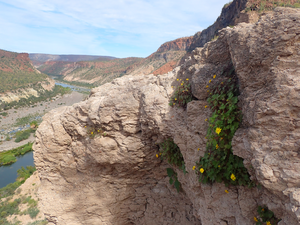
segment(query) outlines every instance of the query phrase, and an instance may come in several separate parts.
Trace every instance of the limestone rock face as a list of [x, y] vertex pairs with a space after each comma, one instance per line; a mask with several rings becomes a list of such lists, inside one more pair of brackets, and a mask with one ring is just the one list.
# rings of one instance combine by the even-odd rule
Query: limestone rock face
[[[233, 28], [226, 28], [221, 31], [217, 40], [205, 44], [203, 48], [196, 48], [184, 64], [165, 75], [125, 76], [103, 86], [93, 89], [88, 99], [72, 106], [56, 109], [47, 114], [38, 129], [34, 155], [36, 167], [40, 174], [41, 184], [39, 191], [42, 209], [49, 220], [54, 224], [89, 224], [157, 224], [252, 225], [258, 205], [265, 205], [274, 212], [277, 218], [282, 218], [281, 225], [299, 224], [300, 220], [300, 195], [299, 116], [300, 110], [299, 106], [300, 42], [300, 11], [295, 9], [277, 8], [275, 12], [265, 15], [255, 24], [242, 23]], [[204, 107], [208, 96], [205, 87], [214, 74], [218, 75], [212, 82], [216, 82], [232, 64], [239, 79], [240, 90], [239, 103], [243, 113], [243, 123], [236, 133], [233, 142], [233, 153], [243, 158], [253, 181], [261, 183], [262, 189], [237, 186], [226, 187], [222, 182], [209, 185], [200, 184], [192, 168], [204, 153], [206, 146], [205, 137], [208, 125], [205, 121], [211, 114], [210, 110]], [[170, 166], [154, 156], [159, 152], [156, 144], [169, 137], [180, 147], [188, 173], [184, 173], [175, 167], [183, 191], [179, 193], [168, 183], [166, 168]], [[178, 78], [191, 80], [193, 95], [198, 99], [188, 103], [187, 109], [168, 106], [168, 102]], [[107, 134], [93, 137], [94, 132]]]

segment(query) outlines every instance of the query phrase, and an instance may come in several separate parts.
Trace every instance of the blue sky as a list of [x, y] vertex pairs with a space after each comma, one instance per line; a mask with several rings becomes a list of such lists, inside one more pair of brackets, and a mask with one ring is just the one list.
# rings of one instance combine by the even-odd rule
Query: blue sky
[[192, 0], [186, 1], [176, 0], [65, 0], [0, 0], [0, 49], [17, 52], [60, 54], [73, 54], [102, 55], [120, 57], [146, 57], [157, 50], [162, 43], [182, 37], [194, 35], [197, 31], [201, 31], [213, 23], [220, 14], [223, 5], [229, 2], [228, 0]]

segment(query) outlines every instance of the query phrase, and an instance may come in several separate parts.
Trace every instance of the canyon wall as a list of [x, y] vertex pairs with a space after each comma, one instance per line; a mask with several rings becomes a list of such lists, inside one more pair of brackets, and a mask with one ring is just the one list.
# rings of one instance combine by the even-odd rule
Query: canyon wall
[[[300, 201], [299, 142], [300, 128], [299, 123], [300, 107], [299, 103], [300, 45], [300, 10], [288, 8], [278, 8], [264, 16], [255, 24], [241, 23], [232, 28], [228, 27], [220, 31], [218, 39], [192, 51], [181, 66], [164, 75], [126, 76], [94, 89], [87, 100], [73, 105], [56, 109], [47, 114], [36, 132], [34, 159], [41, 181], [41, 186], [39, 190], [40, 206], [51, 224], [62, 225], [96, 224], [154, 224], [253, 225], [258, 205], [266, 205], [280, 220], [279, 225], [299, 224], [300, 220]], [[262, 187], [226, 186], [222, 183], [201, 184], [192, 168], [206, 149], [206, 134], [209, 124], [204, 120], [211, 115], [210, 109], [205, 107], [208, 94], [205, 87], [212, 79], [212, 84], [221, 80], [229, 65], [233, 65], [239, 81], [239, 106], [243, 113], [243, 122], [235, 134], [232, 144], [234, 154], [242, 157], [253, 181]], [[167, 138], [172, 138], [182, 152], [188, 174], [184, 174], [180, 169], [174, 168], [182, 185], [182, 191], [178, 193], [174, 187], [169, 184], [166, 172], [169, 165], [155, 156], [158, 152], [158, 144]], [[177, 79], [189, 79], [195, 100], [189, 102], [186, 109], [168, 106], [169, 100], [175, 90], [171, 87], [178, 85]]]

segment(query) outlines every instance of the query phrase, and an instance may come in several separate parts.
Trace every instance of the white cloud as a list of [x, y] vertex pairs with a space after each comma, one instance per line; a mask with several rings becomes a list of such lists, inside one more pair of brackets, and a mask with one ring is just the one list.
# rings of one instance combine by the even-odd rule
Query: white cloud
[[[8, 50], [17, 51], [20, 49], [22, 43], [24, 49], [29, 52], [39, 51], [38, 52], [52, 51], [48, 53], [62, 53], [62, 49], [65, 54], [71, 53], [86, 54], [108, 54], [116, 56], [133, 56], [135, 51], [140, 53], [136, 56], [147, 56], [156, 50], [163, 42], [175, 39], [180, 37], [192, 35], [198, 31], [203, 29], [214, 22], [221, 11], [222, 6], [229, 0], [214, 0], [210, 1], [198, 0], [191, 0], [187, 2], [176, 0], [118, 0], [110, 1], [88, 0], [84, 1], [80, 0], [29, 0], [25, 1], [17, 0], [0, 0], [0, 34], [6, 36], [6, 38], [1, 38], [0, 48], [16, 48]], [[120, 51], [118, 54], [117, 49], [112, 52], [108, 49], [114, 49], [113, 44], [120, 47]], [[145, 50], [141, 55], [141, 48]]]

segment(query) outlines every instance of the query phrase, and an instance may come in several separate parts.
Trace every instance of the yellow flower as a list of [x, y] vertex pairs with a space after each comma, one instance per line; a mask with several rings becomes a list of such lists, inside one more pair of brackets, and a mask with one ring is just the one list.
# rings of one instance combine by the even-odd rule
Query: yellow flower
[[179, 81], [179, 79], [176, 80]]
[[216, 149], [220, 148], [219, 147], [217, 143], [216, 145]]
[[199, 171], [202, 173], [204, 172], [204, 169], [202, 168], [201, 167]]
[[175, 105], [175, 103], [172, 104]]
[[258, 220], [255, 216], [254, 218], [254, 221], [257, 222], [258, 222]]
[[175, 98], [175, 102], [177, 99], [178, 98]]
[[86, 129], [86, 126], [85, 127]]
[[227, 190], [224, 191], [227, 193], [229, 193], [229, 191]]
[[223, 82], [220, 83], [223, 84]]
[[93, 132], [90, 133], [93, 134]]
[[268, 221], [267, 220], [266, 225], [271, 225], [270, 221]]
[[218, 127], [217, 127], [215, 132], [219, 135], [222, 129]]
[[200, 149], [201, 148], [196, 149], [199, 151]]
[[186, 80], [188, 81], [190, 79], [187, 78]]
[[157, 153], [156, 155], [157, 159], [159, 157]]
[[208, 119], [205, 119], [206, 122]]
[[206, 91], [209, 92], [209, 90]]
[[97, 131], [100, 132], [100, 130]]
[[183, 83], [180, 84], [183, 85]]
[[220, 165], [217, 166], [220, 168]]
[[234, 174], [233, 175], [232, 173], [230, 178], [234, 181], [236, 180], [236, 178]]
[[209, 82], [210, 84], [212, 80], [209, 80]]
[[216, 75], [214, 75], [213, 78], [214, 80], [216, 77]]
[[195, 166], [193, 166], [192, 169], [195, 170]]
[[205, 109], [206, 108], [209, 106], [205, 105]]
[[207, 84], [206, 88], [210, 87], [208, 86]]

